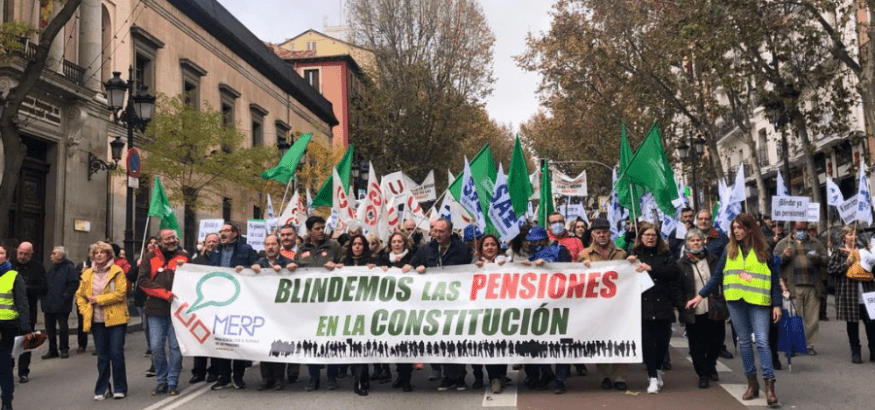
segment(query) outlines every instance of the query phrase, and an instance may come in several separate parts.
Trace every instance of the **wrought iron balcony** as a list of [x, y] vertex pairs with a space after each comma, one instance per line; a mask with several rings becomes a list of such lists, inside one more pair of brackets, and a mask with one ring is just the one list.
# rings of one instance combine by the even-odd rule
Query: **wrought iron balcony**
[[[64, 76], [73, 82], [79, 85], [83, 84], [85, 77], [85, 69], [68, 60], [64, 59], [62, 67]], [[35, 56], [38, 46], [27, 37], [19, 37], [18, 42], [19, 46], [12, 50], [12, 53], [27, 60], [31, 59]]]

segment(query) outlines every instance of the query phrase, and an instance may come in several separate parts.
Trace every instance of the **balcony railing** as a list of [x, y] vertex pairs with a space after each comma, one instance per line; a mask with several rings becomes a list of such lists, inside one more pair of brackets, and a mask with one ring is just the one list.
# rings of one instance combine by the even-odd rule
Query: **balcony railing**
[[[79, 85], [83, 84], [85, 77], [85, 69], [68, 60], [64, 59], [62, 68], [64, 76], [73, 82]], [[28, 37], [19, 37], [18, 44], [21, 46], [11, 51], [16, 55], [28, 60], [34, 58], [37, 50], [37, 44], [33, 43]]]
[[63, 63], [63, 72], [66, 77], [75, 83], [79, 85], [83, 83], [85, 75], [85, 69], [65, 59]]

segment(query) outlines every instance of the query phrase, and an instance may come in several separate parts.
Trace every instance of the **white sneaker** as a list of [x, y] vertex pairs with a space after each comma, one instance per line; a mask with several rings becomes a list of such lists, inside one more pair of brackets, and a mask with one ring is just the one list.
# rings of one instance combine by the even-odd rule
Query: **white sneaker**
[[662, 370], [657, 370], [657, 378], [658, 386], [660, 389], [662, 388], [664, 384], [663, 379], [664, 371]]
[[105, 399], [105, 395], [103, 394], [99, 394], [101, 395], [95, 395], [94, 398], [95, 401], [103, 401]]
[[659, 392], [659, 388], [658, 379], [656, 378], [649, 378], [649, 385], [647, 389], [647, 393], [650, 394], [655, 394]]
[[126, 394], [122, 392], [116, 392], [113, 394], [113, 398], [116, 399], [124, 399], [126, 396]]

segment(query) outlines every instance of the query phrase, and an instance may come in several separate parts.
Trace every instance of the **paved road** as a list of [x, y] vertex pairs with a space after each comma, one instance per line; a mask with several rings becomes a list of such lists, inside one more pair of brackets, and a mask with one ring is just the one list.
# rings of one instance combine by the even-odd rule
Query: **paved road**
[[[31, 382], [16, 387], [15, 409], [98, 409], [131, 410], [288, 408], [327, 410], [357, 408], [401, 409], [449, 409], [458, 410], [490, 408], [501, 409], [592, 409], [600, 408], [647, 409], [697, 408], [706, 409], [741, 409], [766, 405], [764, 399], [743, 404], [735, 397], [746, 387], [739, 359], [721, 360], [721, 382], [708, 389], [698, 389], [691, 364], [686, 358], [687, 350], [681, 327], [677, 326], [672, 343], [673, 370], [667, 372], [665, 389], [658, 395], [646, 395], [646, 376], [642, 366], [632, 366], [629, 392], [602, 391], [596, 374], [570, 377], [568, 394], [555, 396], [551, 391], [533, 391], [523, 387], [517, 392], [514, 385], [501, 395], [491, 396], [482, 391], [436, 392], [437, 382], [426, 381], [427, 371], [414, 372], [414, 392], [406, 393], [391, 388], [389, 384], [372, 384], [371, 395], [362, 398], [353, 394], [350, 380], [342, 380], [338, 391], [303, 392], [303, 383], [292, 384], [284, 391], [255, 391], [260, 376], [257, 367], [248, 370], [245, 379], [249, 389], [210, 391], [206, 384], [187, 385], [192, 363], [190, 358], [185, 358], [180, 397], [151, 397], [155, 379], [143, 377], [151, 359], [143, 356], [145, 341], [141, 331], [128, 334], [126, 353], [129, 397], [123, 400], [93, 401], [93, 387], [96, 377], [96, 357], [91, 355], [92, 346], [85, 354], [74, 354], [68, 359], [41, 360], [45, 347], [39, 349], [32, 364]], [[851, 365], [844, 322], [829, 321], [821, 323], [821, 341], [818, 347], [819, 355], [793, 358], [793, 372], [784, 370], [777, 373], [777, 394], [785, 408], [813, 409], [870, 408], [875, 395], [871, 387], [875, 369], [875, 362]], [[522, 374], [511, 373], [520, 382]]]

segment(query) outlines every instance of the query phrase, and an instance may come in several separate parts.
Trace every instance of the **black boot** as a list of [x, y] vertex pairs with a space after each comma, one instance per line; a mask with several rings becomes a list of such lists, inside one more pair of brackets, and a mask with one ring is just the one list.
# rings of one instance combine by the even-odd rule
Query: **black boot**
[[861, 347], [859, 346], [851, 346], [852, 357], [851, 358], [852, 363], [856, 364], [860, 364], [862, 363], [861, 352]]

